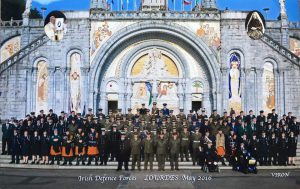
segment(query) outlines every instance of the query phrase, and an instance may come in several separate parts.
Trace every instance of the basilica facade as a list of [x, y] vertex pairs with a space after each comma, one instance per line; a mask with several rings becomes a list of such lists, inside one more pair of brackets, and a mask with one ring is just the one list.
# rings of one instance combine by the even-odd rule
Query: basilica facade
[[[67, 18], [67, 32], [60, 42], [49, 41], [43, 32], [44, 20], [24, 18], [22, 22], [12, 21], [10, 23], [2, 22], [0, 30], [1, 53], [0, 58], [0, 108], [1, 118], [17, 117], [22, 119], [28, 112], [53, 109], [57, 114], [61, 111], [69, 112], [73, 110], [82, 114], [90, 107], [95, 111], [100, 107], [106, 112], [120, 108], [126, 114], [129, 107], [136, 111], [144, 102], [149, 109], [155, 101], [160, 108], [164, 102], [176, 113], [183, 108], [186, 114], [189, 110], [198, 110], [204, 107], [209, 114], [214, 108], [221, 114], [224, 110], [247, 111], [252, 110], [257, 113], [261, 110], [269, 112], [274, 108], [280, 115], [290, 111], [300, 117], [300, 28], [299, 23], [290, 23], [283, 6], [280, 13], [280, 20], [266, 20], [266, 33], [261, 40], [251, 40], [245, 29], [245, 22], [248, 12], [226, 10], [222, 11], [217, 9], [215, 1], [204, 1], [202, 9], [189, 11], [166, 11], [167, 4], [149, 5], [147, 0], [145, 8], [129, 11], [112, 11], [92, 0], [90, 11], [63, 11]], [[25, 52], [26, 47], [31, 50]]]

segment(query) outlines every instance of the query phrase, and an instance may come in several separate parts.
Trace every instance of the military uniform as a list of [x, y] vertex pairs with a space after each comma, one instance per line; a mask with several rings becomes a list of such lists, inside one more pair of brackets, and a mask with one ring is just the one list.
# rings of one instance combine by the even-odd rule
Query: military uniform
[[180, 135], [181, 142], [180, 149], [180, 153], [181, 161], [183, 161], [184, 155], [187, 162], [188, 160], [189, 162], [189, 152], [190, 136], [190, 132], [188, 131], [187, 130], [187, 126], [185, 126], [184, 129], [186, 129], [186, 131], [182, 131]]
[[[154, 153], [154, 141], [150, 136], [148, 137], [150, 138], [147, 138], [143, 139], [142, 145], [144, 149], [144, 170], [147, 170], [148, 164], [149, 161], [150, 163], [150, 170], [153, 170]], [[149, 136], [151, 134], [148, 133]]]
[[131, 141], [131, 147], [132, 163], [132, 169], [130, 170], [135, 170], [135, 166], [137, 163], [138, 170], [141, 170], [140, 163], [141, 165], [141, 156], [140, 158], [141, 152], [141, 140], [137, 137], [137, 133], [133, 134], [136, 135], [137, 138], [135, 139], [134, 137]]
[[[201, 140], [202, 134], [200, 132], [196, 132], [192, 134], [192, 145], [193, 155], [192, 157], [193, 163], [194, 166], [198, 160], [197, 154], [197, 150], [199, 147]], [[198, 128], [197, 129], [198, 131]]]
[[[76, 160], [76, 165], [79, 165], [80, 160], [83, 166], [84, 164], [85, 166], [85, 156], [84, 158], [86, 151], [86, 138], [85, 133], [81, 131], [82, 132], [78, 131], [75, 135], [74, 139], [75, 147], [75, 155], [77, 159]], [[80, 130], [79, 128], [78, 130]]]
[[158, 138], [156, 143], [157, 149], [156, 149], [158, 165], [158, 170], [160, 171], [164, 171], [165, 169], [165, 160], [167, 152], [166, 150], [167, 148], [168, 140], [166, 138], [160, 139], [162, 138]]
[[171, 139], [169, 143], [170, 153], [170, 160], [171, 170], [174, 170], [174, 163], [175, 165], [175, 170], [179, 170], [179, 165], [178, 161], [180, 152], [180, 139], [178, 138], [175, 139], [175, 136], [177, 136], [177, 133], [172, 134], [175, 135], [174, 138]]
[[113, 161], [116, 156], [117, 153], [118, 143], [120, 139], [120, 132], [116, 130], [116, 126], [117, 125], [113, 124], [113, 129], [110, 133], [109, 135], [110, 137], [110, 141], [111, 147], [110, 149], [111, 157], [110, 161]]

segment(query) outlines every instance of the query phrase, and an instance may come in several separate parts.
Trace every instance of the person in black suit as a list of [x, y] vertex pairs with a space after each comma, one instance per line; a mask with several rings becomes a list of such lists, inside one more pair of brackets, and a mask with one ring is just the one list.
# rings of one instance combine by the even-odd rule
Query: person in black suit
[[123, 164], [125, 169], [127, 172], [128, 170], [128, 164], [130, 157], [131, 152], [130, 143], [129, 139], [126, 138], [126, 133], [121, 133], [121, 138], [118, 145], [116, 157], [118, 162], [118, 166], [117, 171], [123, 170], [122, 169]]

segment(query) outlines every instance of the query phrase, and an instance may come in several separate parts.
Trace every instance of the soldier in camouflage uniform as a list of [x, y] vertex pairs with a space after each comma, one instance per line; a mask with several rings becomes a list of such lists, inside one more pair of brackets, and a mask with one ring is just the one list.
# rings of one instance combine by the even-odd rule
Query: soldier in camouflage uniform
[[171, 170], [174, 170], [174, 163], [175, 165], [175, 170], [179, 170], [179, 165], [178, 161], [180, 152], [180, 138], [179, 140], [178, 135], [176, 131], [174, 134], [173, 132], [173, 136], [169, 143], [170, 155], [170, 160]]
[[185, 160], [184, 159], [184, 155], [187, 162], [188, 160], [189, 162], [189, 152], [188, 148], [189, 150], [190, 138], [190, 134], [188, 130], [186, 124], [183, 128], [183, 130], [180, 135], [181, 142], [180, 149], [180, 153], [181, 161]]
[[131, 141], [131, 147], [132, 163], [132, 169], [130, 170], [135, 170], [135, 167], [137, 163], [138, 170], [141, 170], [140, 163], [141, 165], [141, 157], [140, 159], [141, 151], [141, 139], [138, 138], [138, 133], [134, 133], [133, 139]]
[[166, 153], [167, 155], [166, 151], [168, 142], [168, 140], [163, 137], [166, 136], [162, 133], [159, 135], [159, 139], [157, 140], [156, 145], [157, 149], [156, 149], [158, 165], [158, 171], [164, 171], [165, 169], [165, 165]]
[[150, 170], [153, 170], [154, 153], [154, 141], [151, 137], [151, 133], [149, 132], [148, 131], [147, 136], [145, 139], [143, 139], [142, 145], [144, 149], [144, 170], [147, 170], [148, 164], [149, 161], [150, 163]]

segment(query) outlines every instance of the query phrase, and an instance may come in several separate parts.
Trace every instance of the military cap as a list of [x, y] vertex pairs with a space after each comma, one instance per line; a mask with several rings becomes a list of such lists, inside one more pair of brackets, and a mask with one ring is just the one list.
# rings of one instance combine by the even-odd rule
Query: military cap
[[143, 119], [142, 117], [141, 121], [145, 121], [144, 117]]
[[130, 108], [128, 108], [128, 111], [132, 111], [132, 109]]
[[210, 119], [206, 118], [203, 120], [207, 121]]
[[187, 125], [184, 125], [183, 128], [188, 128]]
[[138, 132], [134, 132], [133, 135], [138, 135]]
[[205, 110], [202, 110], [202, 112], [205, 112]]
[[88, 111], [92, 111], [92, 108], [88, 108]]
[[163, 103], [163, 106], [167, 106], [167, 103]]
[[156, 119], [154, 118], [152, 118], [152, 121], [156, 121]]
[[50, 109], [49, 112], [53, 112], [53, 109]]
[[40, 112], [44, 112], [44, 110], [40, 110]]
[[172, 121], [173, 123], [177, 121], [175, 120], [174, 118]]
[[216, 112], [218, 110], [214, 109], [213, 108], [213, 112]]
[[199, 130], [199, 127], [196, 127], [195, 130]]
[[250, 110], [249, 113], [254, 111], [252, 110]]
[[283, 114], [283, 116], [286, 116], [286, 114]]
[[272, 109], [272, 112], [276, 110], [274, 109]]
[[87, 118], [83, 118], [83, 121], [87, 121]]
[[106, 129], [105, 128], [101, 128], [101, 131], [106, 131]]
[[157, 102], [153, 102], [153, 105], [157, 105]]
[[98, 120], [98, 117], [94, 117], [93, 120]]
[[177, 129], [177, 127], [172, 127], [172, 129]]
[[106, 116], [106, 119], [110, 119], [110, 116]]
[[31, 115], [35, 115], [35, 112], [31, 112]]
[[115, 118], [118, 120], [119, 120], [122, 118], [120, 117]]
[[102, 111], [104, 109], [100, 108], [99, 107], [98, 111]]
[[180, 109], [180, 112], [183, 112], [184, 110], [185, 109]]
[[164, 126], [163, 128], [162, 126], [162, 129], [166, 129], [168, 128]]
[[142, 103], [142, 106], [145, 106], [145, 103]]
[[261, 109], [260, 113], [264, 113], [263, 109], [262, 111]]
[[113, 124], [112, 127], [117, 127], [117, 124]]
[[61, 114], [66, 113], [63, 111], [61, 111]]
[[121, 132], [122, 137], [123, 136], [127, 134], [125, 132]]

